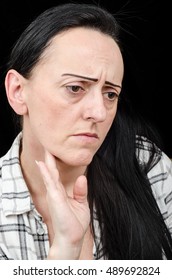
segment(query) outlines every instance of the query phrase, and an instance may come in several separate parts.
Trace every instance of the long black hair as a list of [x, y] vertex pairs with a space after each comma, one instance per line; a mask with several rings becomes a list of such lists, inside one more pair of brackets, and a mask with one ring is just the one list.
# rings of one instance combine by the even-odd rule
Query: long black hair
[[[136, 116], [122, 97], [119, 103], [117, 113], [111, 128], [104, 142], [96, 154], [88, 168], [87, 174], [89, 187], [88, 196], [91, 214], [92, 229], [97, 251], [95, 258], [116, 259], [163, 259], [162, 252], [165, 253], [166, 258], [172, 259], [172, 242], [171, 237], [152, 193], [150, 183], [147, 177], [148, 171], [158, 162], [161, 157], [161, 151], [155, 144], [156, 137], [152, 133], [151, 128]], [[71, 28], [78, 27], [85, 27], [97, 30], [112, 37], [121, 49], [120, 38], [120, 27], [114, 16], [105, 9], [91, 4], [79, 4], [69, 3], [50, 8], [37, 17], [25, 30], [21, 35], [13, 48], [9, 62], [8, 67], [16, 70], [27, 79], [32, 75], [32, 71], [41, 58], [44, 51], [49, 45], [53, 37], [62, 32]], [[144, 165], [140, 165], [138, 160], [139, 152], [144, 145], [145, 138], [149, 146], [150, 158]], [[96, 237], [95, 222], [96, 220], [100, 231], [100, 238]]]
[[[89, 191], [89, 196], [91, 200], [91, 206], [92, 220], [98, 222], [101, 237], [95, 238], [97, 249], [97, 259], [104, 257], [108, 259], [160, 259], [164, 258], [162, 251], [167, 259], [172, 259], [172, 240], [168, 229], [165, 223], [152, 191], [150, 183], [148, 179], [147, 174], [158, 162], [161, 158], [163, 152], [158, 148], [157, 144], [161, 145], [161, 142], [157, 141], [157, 134], [153, 127], [146, 122], [133, 111], [130, 103], [124, 101], [118, 105], [118, 112], [111, 128], [103, 144], [93, 159], [88, 169]], [[146, 161], [142, 165], [138, 159], [146, 144], [149, 151], [149, 156]]]

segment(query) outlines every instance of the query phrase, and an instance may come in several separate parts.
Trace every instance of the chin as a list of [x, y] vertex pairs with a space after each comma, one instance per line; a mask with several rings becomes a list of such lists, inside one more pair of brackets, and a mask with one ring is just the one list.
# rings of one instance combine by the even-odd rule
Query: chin
[[80, 155], [77, 159], [76, 157], [71, 160], [70, 165], [75, 166], [88, 166], [91, 162], [93, 158], [93, 155], [86, 156], [82, 155]]

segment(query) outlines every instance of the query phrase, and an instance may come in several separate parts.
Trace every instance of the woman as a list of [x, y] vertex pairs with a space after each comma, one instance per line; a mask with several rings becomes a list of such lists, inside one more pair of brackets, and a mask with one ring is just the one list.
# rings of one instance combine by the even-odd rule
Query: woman
[[66, 4], [48, 9], [32, 22], [19, 38], [12, 51], [5, 82], [7, 96], [9, 103], [18, 116], [22, 116], [22, 127], [10, 150], [1, 160], [2, 177], [0, 182], [1, 196], [1, 218], [0, 249], [1, 259], [164, 259], [172, 259], [172, 243], [170, 232], [172, 221], [172, 204], [170, 198], [172, 188], [171, 161], [156, 145], [151, 129], [135, 117], [125, 106], [121, 93], [124, 70], [123, 60], [119, 40], [119, 27], [114, 17], [105, 10], [94, 5], [78, 4]]

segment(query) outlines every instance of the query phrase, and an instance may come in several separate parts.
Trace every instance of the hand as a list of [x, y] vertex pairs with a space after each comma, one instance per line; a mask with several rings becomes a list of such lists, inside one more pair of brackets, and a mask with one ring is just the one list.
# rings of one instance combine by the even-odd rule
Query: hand
[[86, 232], [88, 228], [90, 221], [90, 212], [87, 199], [87, 178], [83, 175], [79, 176], [76, 181], [73, 188], [73, 196], [69, 197], [60, 179], [59, 173], [56, 164], [55, 158], [48, 152], [46, 152], [45, 162], [41, 161], [37, 162], [39, 168], [45, 185], [47, 190], [47, 201], [52, 222], [54, 233], [54, 239], [48, 255], [48, 259], [78, 259], [81, 251], [83, 239]]

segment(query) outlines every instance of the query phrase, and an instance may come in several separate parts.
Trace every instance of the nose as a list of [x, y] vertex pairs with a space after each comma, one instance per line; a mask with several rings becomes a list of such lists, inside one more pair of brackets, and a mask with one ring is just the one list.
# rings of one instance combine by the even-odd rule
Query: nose
[[91, 120], [95, 122], [101, 122], [105, 121], [107, 114], [107, 110], [104, 103], [103, 96], [101, 92], [99, 93], [93, 93], [92, 91], [92, 94], [88, 94], [87, 98], [85, 101], [85, 103], [83, 113], [83, 118], [89, 120]]

